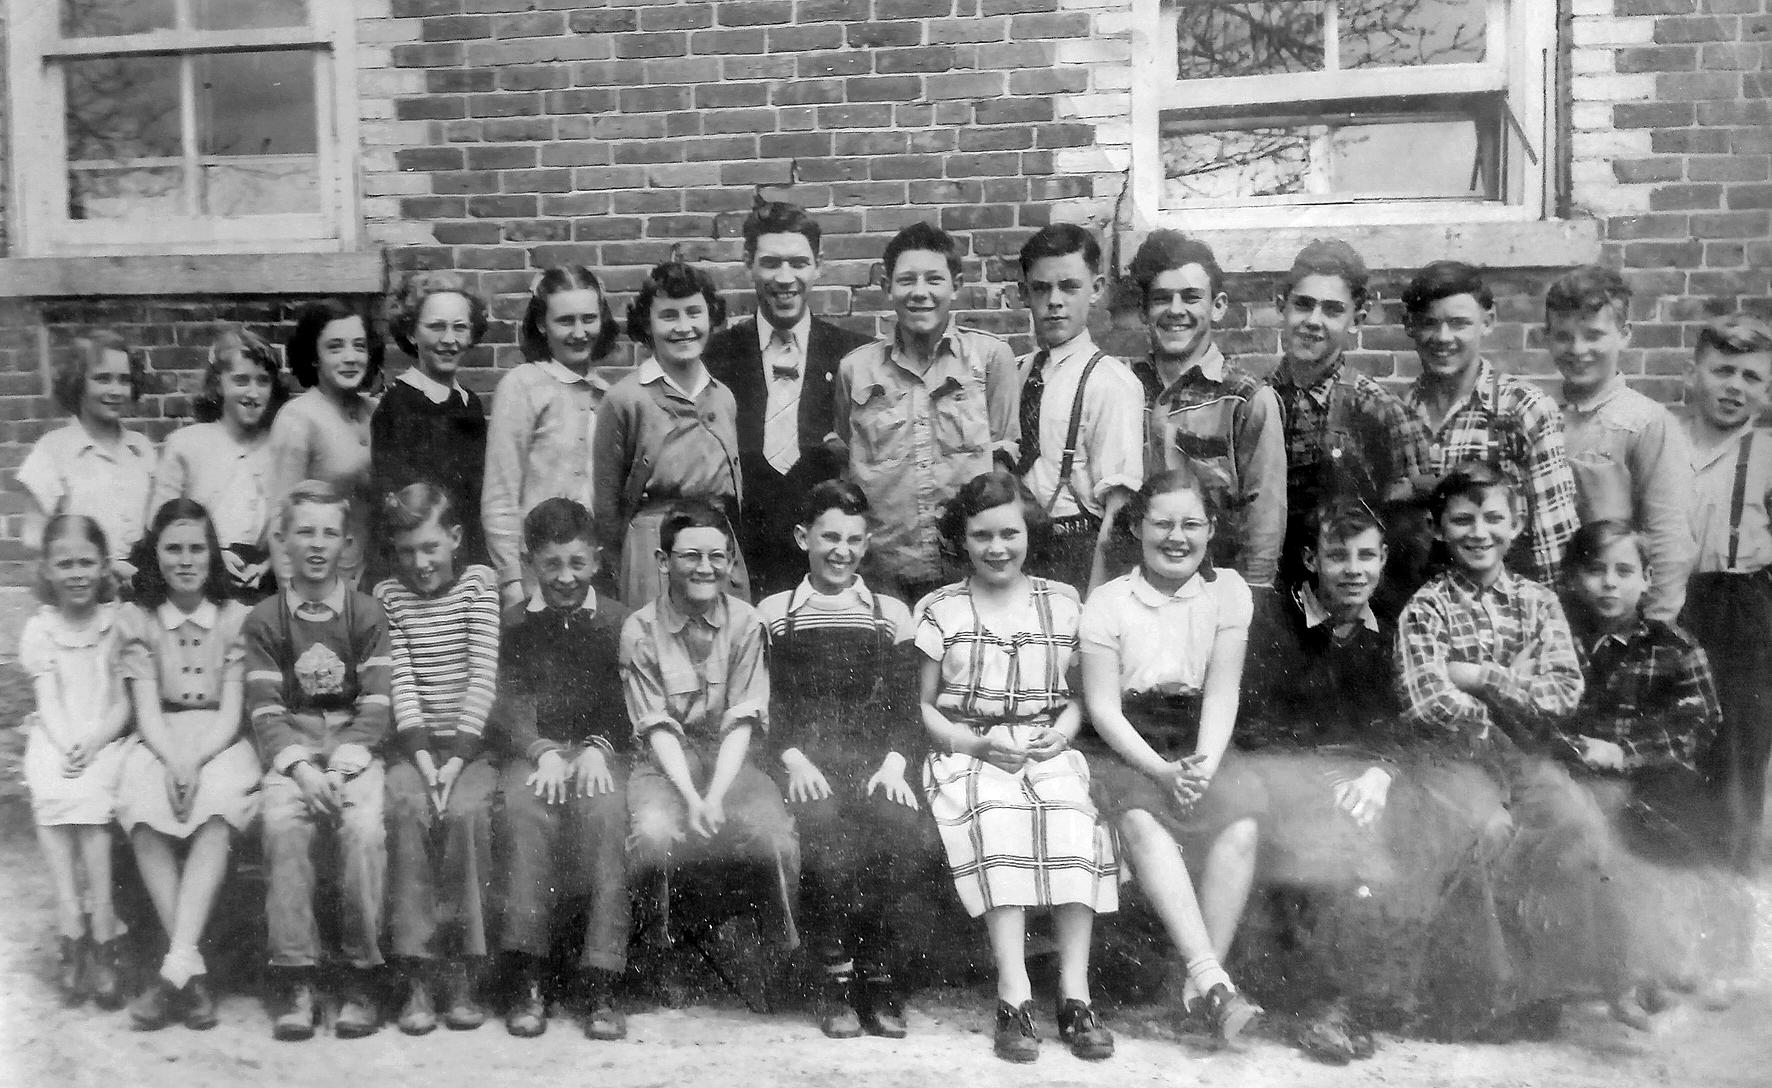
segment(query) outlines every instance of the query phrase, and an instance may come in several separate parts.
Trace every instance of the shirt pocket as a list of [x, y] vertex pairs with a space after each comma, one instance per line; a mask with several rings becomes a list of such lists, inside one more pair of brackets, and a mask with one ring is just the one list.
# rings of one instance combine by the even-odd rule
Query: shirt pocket
[[1604, 448], [1593, 448], [1569, 455], [1569, 462], [1576, 485], [1580, 518], [1584, 522], [1606, 519], [1618, 520], [1630, 525], [1636, 521], [1633, 515], [1632, 484], [1629, 467], [1620, 453]]
[[908, 445], [910, 400], [907, 391], [890, 391], [879, 385], [868, 385], [853, 392], [850, 419], [851, 462], [861, 465], [889, 464], [903, 460], [909, 452]]
[[980, 392], [963, 385], [951, 384], [932, 393], [931, 406], [933, 436], [938, 452], [945, 454], [975, 454], [986, 450], [991, 442], [985, 401]]

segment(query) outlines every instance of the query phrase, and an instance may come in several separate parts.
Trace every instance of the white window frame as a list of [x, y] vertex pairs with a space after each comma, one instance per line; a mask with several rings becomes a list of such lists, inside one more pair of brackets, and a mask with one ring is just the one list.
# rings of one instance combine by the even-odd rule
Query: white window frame
[[[1405, 68], [1377, 68], [1183, 80], [1176, 73], [1176, 7], [1166, 0], [1133, 0], [1132, 197], [1140, 222], [1192, 230], [1290, 227], [1518, 222], [1546, 218], [1554, 207], [1554, 145], [1548, 96], [1555, 84], [1557, 5], [1546, 0], [1487, 0], [1486, 61]], [[1504, 119], [1500, 169], [1502, 199], [1458, 198], [1365, 197], [1205, 202], [1191, 208], [1164, 204], [1165, 179], [1160, 146], [1161, 116], [1165, 110], [1273, 106], [1276, 114], [1335, 114], [1337, 102], [1430, 94], [1503, 94], [1510, 117]]]
[[[308, 26], [219, 31], [164, 30], [100, 37], [62, 38], [59, 0], [3, 0], [6, 10], [8, 94], [12, 109], [9, 155], [9, 232], [14, 256], [68, 256], [147, 253], [324, 252], [355, 249], [359, 231], [356, 151], [358, 140], [354, 4], [349, 0], [309, 0], [310, 22]], [[156, 220], [72, 219], [68, 217], [68, 181], [64, 83], [56, 63], [92, 57], [258, 51], [268, 48], [294, 49], [314, 56], [320, 209], [316, 212], [257, 216], [199, 216]], [[198, 160], [193, 132], [184, 133], [186, 169]], [[188, 126], [193, 90], [187, 79], [182, 82]]]

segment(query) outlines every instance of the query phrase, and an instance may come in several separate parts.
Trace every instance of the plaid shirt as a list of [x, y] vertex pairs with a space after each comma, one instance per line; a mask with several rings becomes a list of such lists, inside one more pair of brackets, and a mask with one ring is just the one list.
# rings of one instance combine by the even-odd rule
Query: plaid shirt
[[970, 581], [961, 581], [935, 591], [921, 603], [913, 642], [924, 657], [940, 663], [940, 685], [934, 705], [958, 724], [967, 724], [980, 731], [980, 722], [1059, 714], [1073, 698], [1070, 682], [1071, 660], [1077, 649], [1081, 606], [1074, 591], [1060, 583], [1033, 577], [1028, 604], [1020, 627], [1003, 635], [980, 622], [972, 600]]
[[1580, 643], [1587, 687], [1575, 716], [1561, 725], [1559, 733], [1570, 740], [1583, 736], [1616, 743], [1624, 751], [1626, 772], [1669, 765], [1694, 770], [1696, 757], [1716, 734], [1722, 713], [1706, 656], [1694, 638], [1679, 627], [1644, 618], [1626, 634], [1582, 635]]
[[1348, 368], [1340, 359], [1319, 380], [1305, 387], [1296, 384], [1287, 366], [1275, 374], [1272, 384], [1282, 409], [1290, 491], [1289, 510], [1307, 510], [1332, 493], [1353, 490], [1370, 503], [1382, 502], [1397, 483], [1428, 471], [1428, 439], [1421, 421], [1395, 396], [1370, 377]]
[[[1583, 692], [1582, 666], [1560, 603], [1551, 590], [1506, 570], [1492, 587], [1480, 587], [1460, 569], [1436, 575], [1411, 598], [1400, 617], [1397, 646], [1398, 682], [1405, 724], [1426, 731], [1454, 731], [1482, 741], [1494, 723], [1523, 740], [1540, 732], [1540, 727], [1575, 711]], [[1486, 698], [1462, 691], [1451, 682], [1448, 666], [1456, 662], [1480, 665]], [[1530, 643], [1538, 643], [1537, 668], [1526, 678], [1509, 670]]]
[[1441, 478], [1460, 462], [1479, 461], [1499, 467], [1515, 485], [1524, 503], [1525, 575], [1546, 584], [1555, 584], [1565, 547], [1580, 525], [1574, 479], [1566, 456], [1561, 413], [1551, 399], [1535, 387], [1510, 375], [1498, 375], [1487, 360], [1479, 360], [1476, 383], [1467, 399], [1447, 414], [1437, 430], [1433, 428], [1419, 379], [1410, 389], [1404, 403], [1429, 432], [1429, 470]]

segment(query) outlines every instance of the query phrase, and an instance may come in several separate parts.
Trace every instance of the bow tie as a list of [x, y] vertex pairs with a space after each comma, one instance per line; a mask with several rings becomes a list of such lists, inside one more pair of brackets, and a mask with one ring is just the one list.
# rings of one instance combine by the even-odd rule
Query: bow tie
[[791, 380], [796, 379], [801, 375], [798, 366], [791, 364], [775, 364], [771, 366], [772, 377]]

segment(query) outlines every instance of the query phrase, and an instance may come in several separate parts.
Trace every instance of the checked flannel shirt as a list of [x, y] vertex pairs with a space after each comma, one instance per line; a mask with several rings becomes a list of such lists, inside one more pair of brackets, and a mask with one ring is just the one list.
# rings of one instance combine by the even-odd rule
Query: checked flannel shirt
[[[1366, 501], [1380, 504], [1398, 482], [1423, 474], [1428, 470], [1428, 441], [1424, 426], [1396, 396], [1366, 375], [1348, 368], [1344, 359], [1336, 362], [1314, 384], [1298, 386], [1286, 366], [1274, 375], [1271, 383], [1282, 409], [1290, 491], [1289, 510], [1302, 512], [1351, 482]], [[1333, 464], [1345, 476], [1339, 481], [1326, 478]]]
[[1587, 686], [1575, 716], [1562, 724], [1560, 733], [1571, 740], [1583, 735], [1615, 743], [1625, 752], [1625, 771], [1672, 766], [1695, 770], [1696, 757], [1714, 738], [1722, 713], [1706, 656], [1694, 638], [1682, 629], [1656, 620], [1641, 619], [1634, 628], [1622, 634], [1584, 635], [1580, 642]]

